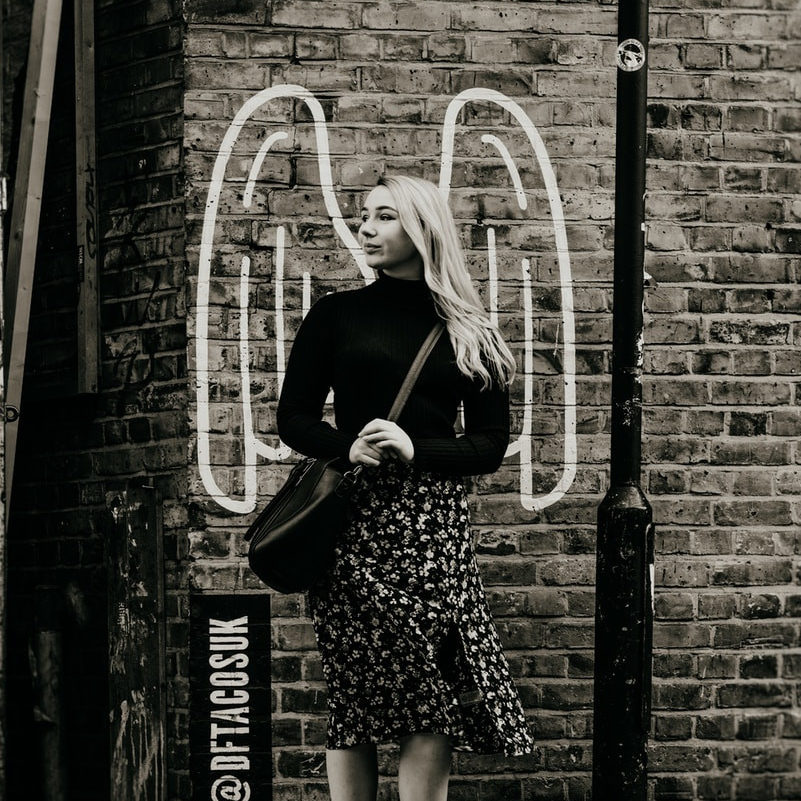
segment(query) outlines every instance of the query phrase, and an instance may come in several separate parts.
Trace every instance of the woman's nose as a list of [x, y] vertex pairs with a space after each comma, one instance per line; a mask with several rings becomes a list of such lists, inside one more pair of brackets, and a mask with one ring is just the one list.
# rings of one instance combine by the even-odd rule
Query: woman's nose
[[369, 219], [367, 220], [363, 220], [359, 228], [359, 233], [366, 237], [374, 236], [374, 229]]

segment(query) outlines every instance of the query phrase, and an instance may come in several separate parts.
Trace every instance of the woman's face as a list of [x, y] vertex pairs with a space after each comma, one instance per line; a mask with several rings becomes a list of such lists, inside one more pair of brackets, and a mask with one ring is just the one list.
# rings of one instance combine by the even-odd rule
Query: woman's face
[[372, 190], [367, 197], [362, 212], [362, 222], [358, 231], [358, 240], [364, 251], [368, 266], [374, 269], [382, 269], [393, 277], [406, 278], [419, 278], [422, 273], [422, 261], [413, 243], [401, 225], [393, 198], [387, 187], [379, 185]]

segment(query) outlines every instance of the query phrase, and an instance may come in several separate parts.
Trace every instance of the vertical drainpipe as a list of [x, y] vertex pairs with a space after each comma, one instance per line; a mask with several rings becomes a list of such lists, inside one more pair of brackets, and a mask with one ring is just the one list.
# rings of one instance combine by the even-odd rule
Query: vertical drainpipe
[[611, 466], [610, 487], [598, 510], [596, 589], [593, 764], [593, 801], [645, 801], [647, 794], [647, 748], [650, 718], [651, 664], [653, 613], [653, 529], [651, 508], [640, 487], [643, 336], [644, 227], [648, 22], [648, 0], [620, 0], [618, 16], [615, 218], [612, 379]]

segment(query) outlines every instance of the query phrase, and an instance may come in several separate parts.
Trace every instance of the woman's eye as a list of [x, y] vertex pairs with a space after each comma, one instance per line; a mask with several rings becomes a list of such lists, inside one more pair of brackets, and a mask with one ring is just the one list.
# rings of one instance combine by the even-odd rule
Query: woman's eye
[[380, 218], [383, 221], [391, 221], [393, 218], [389, 215], [381, 215]]

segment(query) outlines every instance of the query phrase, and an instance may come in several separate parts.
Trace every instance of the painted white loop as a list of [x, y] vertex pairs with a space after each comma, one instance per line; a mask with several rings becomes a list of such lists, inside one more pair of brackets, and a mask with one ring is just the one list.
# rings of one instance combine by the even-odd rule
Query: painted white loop
[[[241, 499], [229, 498], [218, 484], [211, 470], [208, 343], [210, 278], [218, 207], [227, 167], [240, 133], [245, 125], [263, 105], [277, 98], [300, 98], [306, 103], [314, 123], [321, 188], [327, 212], [338, 235], [350, 252], [368, 284], [374, 279], [356, 239], [345, 223], [334, 193], [325, 115], [320, 103], [306, 88], [297, 85], [287, 84], [265, 89], [247, 100], [234, 117], [221, 143], [213, 170], [206, 205], [200, 245], [196, 307], [196, 348], [198, 465], [203, 485], [211, 497], [227, 510], [244, 514], [254, 510], [256, 499], [256, 454], [279, 459], [288, 455], [289, 449], [284, 446], [273, 448], [257, 441], [253, 433], [248, 383], [249, 379], [247, 336], [247, 288], [249, 260], [243, 260], [240, 293], [240, 371], [243, 384], [245, 496]], [[250, 205], [256, 178], [269, 148], [276, 142], [288, 137], [287, 132], [276, 132], [269, 137], [260, 149], [251, 168], [243, 199], [245, 209]], [[283, 333], [283, 310], [276, 307], [276, 325]], [[283, 240], [275, 253], [278, 260], [283, 258]]]
[[[564, 456], [562, 473], [555, 487], [545, 495], [535, 496], [533, 492], [533, 468], [531, 448], [533, 401], [533, 327], [530, 264], [528, 259], [522, 259], [525, 349], [524, 360], [524, 420], [521, 435], [507, 448], [507, 456], [520, 453], [521, 471], [520, 499], [523, 507], [531, 511], [538, 511], [556, 502], [564, 496], [574, 480], [577, 461], [576, 425], [575, 330], [571, 268], [562, 205], [554, 172], [544, 143], [534, 123], [517, 103], [501, 93], [490, 89], [474, 88], [463, 91], [452, 100], [447, 109], [443, 126], [440, 190], [446, 199], [449, 195], [452, 172], [456, 121], [461, 110], [469, 101], [495, 102], [511, 115], [524, 130], [534, 152], [546, 189], [554, 229], [555, 245], [559, 267], [563, 338], [564, 408]], [[506, 149], [497, 138], [491, 136], [482, 140], [496, 146], [504, 159], [517, 195], [520, 208], [525, 208], [520, 200], [522, 189], [519, 173]], [[494, 229], [487, 232], [491, 282], [496, 279]], [[491, 288], [491, 298], [497, 291]]]
[[[244, 104], [231, 123], [218, 152], [211, 179], [201, 239], [196, 310], [196, 340], [198, 463], [204, 487], [222, 507], [237, 513], [248, 513], [256, 507], [256, 461], [258, 454], [272, 460], [282, 460], [290, 453], [286, 445], [269, 446], [256, 440], [250, 408], [248, 318], [249, 257], [243, 257], [240, 275], [240, 336], [239, 351], [244, 423], [245, 498], [229, 498], [221, 489], [212, 475], [210, 453], [208, 336], [209, 317], [209, 289], [217, 210], [226, 169], [241, 129], [261, 106], [276, 98], [301, 98], [310, 110], [314, 123], [321, 188], [326, 208], [335, 231], [350, 252], [366, 283], [375, 279], [354, 236], [346, 226], [334, 194], [325, 117], [321, 105], [307, 89], [296, 85], [283, 85], [260, 91]], [[498, 103], [516, 119], [528, 136], [544, 179], [553, 220], [559, 266], [564, 337], [565, 434], [563, 471], [557, 485], [545, 496], [532, 495], [533, 323], [530, 264], [527, 258], [521, 261], [524, 303], [526, 350], [524, 365], [524, 427], [520, 437], [510, 445], [506, 455], [521, 454], [521, 504], [529, 510], [539, 510], [559, 500], [574, 480], [576, 463], [575, 354], [572, 285], [564, 221], [557, 185], [547, 152], [536, 127], [519, 105], [501, 93], [486, 89], [473, 89], [460, 93], [447, 108], [443, 129], [443, 146], [440, 191], [449, 195], [452, 168], [455, 121], [463, 105], [473, 99]], [[277, 361], [276, 370], [280, 390], [284, 369], [283, 265], [284, 228], [278, 225], [276, 232], [275, 270], [276, 276], [275, 300]], [[249, 207], [263, 161], [272, 144], [288, 137], [286, 132], [271, 133], [260, 149], [251, 167], [243, 198], [243, 207]], [[499, 138], [488, 134], [482, 140], [497, 147], [510, 173], [520, 208], [525, 210], [527, 203], [519, 173], [511, 156]], [[488, 229], [491, 317], [497, 321], [497, 269], [495, 259], [494, 229]], [[305, 315], [310, 305], [310, 275], [303, 273], [303, 310]]]

